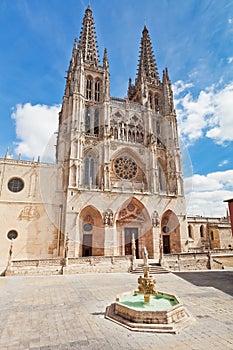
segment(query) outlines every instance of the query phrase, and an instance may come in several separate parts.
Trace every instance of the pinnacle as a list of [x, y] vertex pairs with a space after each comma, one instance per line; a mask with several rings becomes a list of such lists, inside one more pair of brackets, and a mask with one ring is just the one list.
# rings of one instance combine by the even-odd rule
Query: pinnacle
[[98, 65], [99, 58], [98, 55], [96, 37], [94, 22], [93, 16], [92, 15], [92, 11], [90, 7], [90, 5], [88, 5], [87, 9], [86, 9], [83, 21], [81, 34], [80, 35], [78, 49], [80, 52], [82, 49], [84, 63], [87, 63], [96, 66]]
[[142, 33], [143, 35], [141, 41], [140, 54], [138, 71], [138, 75], [137, 80], [141, 81], [143, 78], [150, 83], [155, 83], [160, 80], [159, 79], [157, 68], [152, 48], [152, 46], [148, 30], [146, 26], [145, 25]]

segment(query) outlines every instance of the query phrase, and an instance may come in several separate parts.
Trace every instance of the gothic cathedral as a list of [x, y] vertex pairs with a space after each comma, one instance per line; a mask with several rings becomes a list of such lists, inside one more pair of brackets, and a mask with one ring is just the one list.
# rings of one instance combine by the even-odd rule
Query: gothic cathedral
[[66, 80], [65, 90], [59, 120], [59, 127], [56, 152], [57, 174], [59, 174], [57, 183], [61, 212], [61, 236], [65, 236], [69, 245], [69, 257], [88, 256], [123, 256], [132, 254], [132, 239], [135, 243], [137, 258], [142, 258], [144, 246], [146, 247], [150, 258], [158, 259], [161, 253], [178, 253], [184, 251], [187, 238], [186, 208], [184, 195], [181, 154], [178, 137], [176, 113], [174, 109], [173, 94], [167, 68], [163, 72], [162, 80], [160, 80], [148, 30], [144, 27], [141, 40], [137, 75], [134, 84], [130, 78], [126, 99], [110, 97], [110, 82], [109, 63], [106, 48], [104, 52], [102, 66], [99, 61], [93, 15], [90, 6], [85, 11], [82, 28], [79, 40], [75, 40]]

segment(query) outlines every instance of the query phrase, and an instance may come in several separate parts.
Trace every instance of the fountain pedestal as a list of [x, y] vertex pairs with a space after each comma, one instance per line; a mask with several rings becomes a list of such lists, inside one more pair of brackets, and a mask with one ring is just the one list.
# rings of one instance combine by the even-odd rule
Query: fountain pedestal
[[176, 333], [189, 325], [192, 319], [176, 296], [167, 293], [157, 292], [155, 286], [156, 282], [154, 277], [149, 275], [149, 266], [146, 260], [146, 263], [143, 268], [144, 276], [140, 276], [138, 279], [138, 290], [136, 291], [124, 293], [117, 295], [116, 302], [107, 307], [106, 310], [105, 317], [131, 330], [138, 331], [163, 332]]
[[149, 275], [149, 265], [143, 267], [144, 277], [140, 276], [138, 279], [138, 293], [143, 294], [144, 294], [144, 301], [146, 302], [150, 302], [150, 295], [152, 294], [156, 294], [156, 291], [155, 286], [156, 282], [154, 277]]

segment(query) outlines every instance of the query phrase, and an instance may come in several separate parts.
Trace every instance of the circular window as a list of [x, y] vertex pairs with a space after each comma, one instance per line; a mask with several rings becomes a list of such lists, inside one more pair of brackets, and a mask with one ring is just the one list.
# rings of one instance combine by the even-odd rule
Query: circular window
[[163, 230], [163, 232], [167, 234], [167, 232], [168, 234], [170, 230], [168, 226], [164, 226], [162, 230]]
[[7, 233], [7, 237], [9, 240], [13, 240], [16, 239], [18, 235], [17, 231], [13, 230], [11, 230]]
[[19, 178], [16, 177], [9, 180], [8, 185], [8, 189], [12, 192], [20, 192], [24, 187], [24, 182]]
[[83, 227], [84, 231], [88, 232], [92, 230], [93, 226], [90, 224], [84, 224]]
[[137, 164], [131, 158], [125, 157], [120, 157], [116, 159], [114, 163], [114, 169], [117, 176], [123, 179], [130, 180], [131, 180], [136, 177], [137, 171]]

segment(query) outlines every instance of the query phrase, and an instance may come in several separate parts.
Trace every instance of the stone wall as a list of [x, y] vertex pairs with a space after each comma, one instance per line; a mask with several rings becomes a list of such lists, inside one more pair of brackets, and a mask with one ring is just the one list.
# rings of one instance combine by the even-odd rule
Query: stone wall
[[172, 271], [191, 270], [195, 270], [218, 269], [224, 269], [224, 267], [233, 267], [233, 253], [229, 254], [217, 253], [212, 251], [210, 256], [208, 252], [189, 253], [173, 254], [165, 255], [163, 258], [163, 267], [164, 267]]
[[165, 255], [163, 259], [163, 267], [173, 271], [188, 270], [203, 270], [208, 269], [208, 257], [206, 253], [186, 253], [184, 254], [175, 254]]
[[91, 257], [86, 257], [63, 259], [64, 258], [51, 259], [47, 259], [12, 261], [5, 275], [39, 275], [37, 274], [46, 275], [70, 274], [89, 273], [97, 273], [124, 272], [129, 272], [131, 265], [131, 256], [127, 256], [123, 257], [118, 256], [114, 257], [93, 256]]
[[214, 255], [213, 260], [215, 260], [222, 264], [225, 267], [232, 267], [233, 269], [233, 252], [230, 254], [226, 254], [222, 255], [218, 254], [219, 255]]

